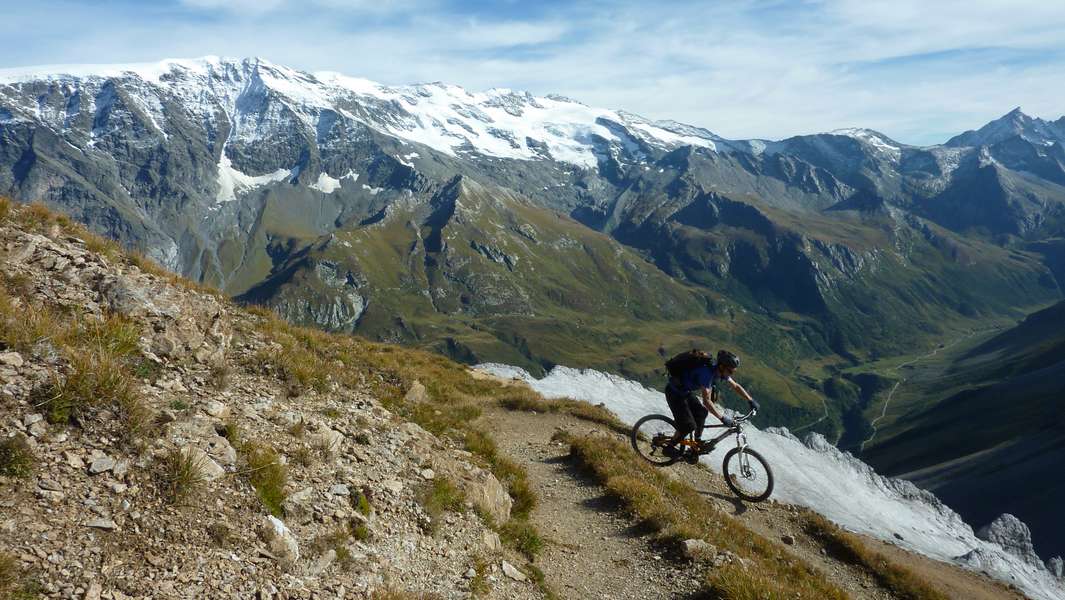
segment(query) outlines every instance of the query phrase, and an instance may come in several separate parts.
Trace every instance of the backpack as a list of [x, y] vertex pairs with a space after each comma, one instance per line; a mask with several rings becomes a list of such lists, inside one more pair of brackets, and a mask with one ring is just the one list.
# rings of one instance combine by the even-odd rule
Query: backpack
[[697, 349], [693, 349], [679, 354], [665, 362], [665, 367], [671, 378], [681, 380], [686, 373], [702, 366], [712, 366], [713, 362], [712, 357], [706, 352]]

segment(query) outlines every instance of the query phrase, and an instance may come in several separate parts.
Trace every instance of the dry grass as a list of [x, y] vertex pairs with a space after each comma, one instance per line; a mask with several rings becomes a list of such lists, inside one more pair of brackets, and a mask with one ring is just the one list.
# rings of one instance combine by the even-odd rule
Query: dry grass
[[498, 400], [499, 405], [507, 410], [518, 411], [568, 414], [580, 419], [603, 425], [615, 431], [628, 435], [629, 427], [619, 420], [614, 414], [604, 407], [568, 398], [556, 399], [546, 399], [530, 389], [517, 388], [510, 391]]
[[79, 224], [73, 227], [74, 231], [69, 232], [76, 235], [84, 241], [86, 249], [109, 260], [113, 261], [117, 260], [122, 256], [123, 250], [120, 244], [112, 239], [101, 236], [90, 231]]
[[231, 417], [223, 424], [224, 430], [223, 435], [234, 449], [238, 449], [242, 447], [243, 443], [243, 433], [239, 423]]
[[279, 518], [283, 516], [282, 504], [286, 498], [285, 489], [288, 479], [287, 469], [281, 462], [276, 450], [268, 446], [253, 442], [249, 442], [241, 447], [246, 459], [248, 467], [246, 473], [250, 482], [261, 501], [270, 513]]
[[7, 438], [0, 441], [0, 476], [4, 476], [16, 478], [28, 478], [34, 473], [36, 458], [25, 436], [20, 434], [13, 437]]
[[353, 540], [358, 541], [366, 541], [369, 537], [369, 533], [365, 526], [360, 523], [356, 524], [342, 523], [329, 532], [317, 536], [311, 543], [309, 549], [312, 555], [319, 556], [331, 550], [335, 552], [337, 561], [343, 568], [350, 568], [354, 562], [351, 554], [347, 547], [348, 543]]
[[827, 553], [838, 560], [864, 568], [871, 575], [885, 588], [891, 590], [895, 596], [904, 600], [948, 600], [948, 596], [932, 587], [930, 583], [903, 566], [890, 560], [885, 556], [868, 548], [860, 538], [843, 530], [820, 515], [809, 511], [804, 511], [801, 515], [804, 531], [823, 544]]
[[179, 503], [191, 497], [203, 487], [206, 482], [203, 471], [203, 457], [198, 458], [195, 454], [175, 448], [170, 451], [162, 461], [159, 477], [159, 483], [164, 498], [170, 503]]
[[229, 385], [230, 369], [228, 363], [211, 365], [209, 373], [208, 382], [212, 388], [218, 391], [225, 391]]
[[235, 539], [234, 533], [231, 527], [223, 521], [217, 521], [208, 525], [206, 529], [207, 535], [216, 546], [223, 548], [228, 547]]
[[68, 363], [64, 374], [54, 373], [51, 382], [34, 390], [31, 400], [37, 408], [44, 411], [49, 421], [54, 424], [64, 424], [73, 419], [82, 418], [95, 408], [110, 408], [116, 410], [124, 422], [123, 433], [130, 439], [136, 439], [145, 433], [152, 425], [152, 414], [136, 393], [134, 381], [126, 364], [111, 353], [97, 349], [83, 349], [83, 352], [71, 351], [67, 353]]
[[301, 438], [305, 435], [307, 427], [306, 422], [301, 415], [299, 420], [291, 425], [287, 428], [287, 432], [294, 437]]
[[149, 430], [153, 416], [136, 393], [137, 366], [141, 360], [138, 344], [141, 331], [135, 323], [121, 316], [107, 315], [101, 320], [86, 316], [66, 313], [49, 306], [39, 306], [27, 296], [23, 297], [24, 289], [13, 290], [8, 286], [25, 287], [7, 278], [0, 285], [0, 345], [28, 354], [43, 343], [65, 359], [65, 367], [53, 373], [50, 381], [34, 390], [31, 400], [45, 413], [52, 424], [68, 423], [71, 419], [81, 418], [98, 409], [114, 410], [123, 420], [123, 433], [127, 440], [137, 439]]
[[305, 445], [301, 445], [291, 452], [291, 462], [302, 467], [311, 467], [315, 462], [315, 452], [309, 447]]
[[796, 599], [823, 600], [843, 600], [848, 595], [818, 572], [779, 545], [769, 541], [735, 521], [720, 514], [688, 485], [671, 479], [635, 458], [628, 447], [616, 439], [600, 437], [578, 437], [569, 439], [574, 460], [605, 487], [610, 495], [620, 501], [633, 516], [641, 520], [655, 532], [659, 541], [672, 549], [687, 538], [704, 539], [721, 550], [731, 551], [747, 561], [747, 567], [735, 566], [714, 569], [703, 580], [703, 593], [709, 597], [731, 600]]
[[507, 489], [514, 502], [512, 509], [512, 518], [525, 519], [537, 505], [537, 498], [529, 483], [526, 471], [515, 463], [500, 455], [496, 444], [490, 435], [481, 430], [471, 429], [466, 432], [463, 440], [466, 449], [481, 459]]
[[[450, 480], [445, 477], [438, 475], [419, 492], [418, 500], [429, 519], [428, 531], [435, 534], [438, 530], [444, 514], [449, 511], [454, 512], [465, 512], [465, 498], [463, 494]], [[360, 500], [366, 498], [361, 493]]]
[[33, 600], [41, 597], [43, 589], [31, 574], [21, 567], [16, 556], [0, 551], [0, 598], [7, 600]]
[[498, 530], [502, 541], [520, 552], [530, 561], [534, 561], [544, 547], [544, 541], [535, 527], [526, 518], [512, 518]]
[[46, 306], [37, 306], [18, 295], [12, 295], [6, 282], [0, 288], [0, 343], [7, 347], [23, 353], [29, 352], [37, 343], [50, 340], [54, 345], [66, 335], [68, 317]]

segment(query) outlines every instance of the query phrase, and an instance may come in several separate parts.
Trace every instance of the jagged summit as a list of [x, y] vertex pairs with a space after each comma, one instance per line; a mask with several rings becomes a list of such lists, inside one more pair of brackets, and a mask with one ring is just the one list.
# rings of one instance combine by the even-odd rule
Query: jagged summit
[[976, 130], [967, 131], [947, 141], [945, 145], [954, 147], [969, 146], [989, 146], [1016, 137], [1020, 137], [1034, 144], [1051, 145], [1055, 143], [1065, 143], [1065, 116], [1055, 121], [1049, 121], [1036, 117], [1032, 117], [1023, 112], [1021, 107], [1016, 107], [1008, 113]]
[[[531, 160], [548, 158], [583, 167], [596, 167], [600, 155], [611, 153], [610, 146], [631, 147], [643, 144], [668, 150], [685, 144], [713, 147], [713, 135], [700, 129], [673, 123], [662, 124], [620, 111], [589, 107], [557, 95], [541, 97], [501, 87], [475, 93], [453, 84], [438, 82], [392, 87], [330, 71], [310, 73], [288, 68], [258, 57], [241, 59], [209, 56], [195, 59], [169, 59], [153, 63], [105, 65], [57, 65], [0, 70], [0, 85], [18, 89], [35, 82], [64, 83], [85, 91], [92, 109], [99, 109], [106, 81], [117, 80], [139, 82], [134, 93], [140, 107], [162, 126], [170, 118], [163, 109], [168, 95], [181, 98], [202, 118], [211, 119], [217, 107], [235, 121], [256, 106], [256, 96], [277, 96], [288, 101], [288, 108], [302, 121], [317, 126], [340, 117], [364, 124], [389, 135], [424, 144], [448, 155], [473, 152], [492, 157]], [[40, 119], [57, 130], [63, 130], [68, 113], [43, 114], [30, 97], [9, 119]]]

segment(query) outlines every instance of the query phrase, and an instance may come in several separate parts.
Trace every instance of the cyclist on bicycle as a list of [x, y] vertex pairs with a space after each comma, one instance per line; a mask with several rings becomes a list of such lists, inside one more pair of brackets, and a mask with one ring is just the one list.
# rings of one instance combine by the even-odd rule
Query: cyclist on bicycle
[[734, 424], [731, 418], [719, 412], [715, 404], [719, 393], [718, 386], [722, 381], [727, 383], [755, 409], [758, 405], [748, 392], [731, 377], [738, 367], [740, 362], [736, 354], [722, 349], [718, 353], [715, 361], [705, 360], [693, 368], [686, 369], [680, 376], [671, 376], [665, 390], [666, 399], [674, 418], [676, 431], [663, 450], [668, 456], [678, 456], [684, 451], [677, 448], [677, 444], [694, 430], [697, 443], [702, 443], [701, 437], [708, 414], [712, 414], [729, 428]]

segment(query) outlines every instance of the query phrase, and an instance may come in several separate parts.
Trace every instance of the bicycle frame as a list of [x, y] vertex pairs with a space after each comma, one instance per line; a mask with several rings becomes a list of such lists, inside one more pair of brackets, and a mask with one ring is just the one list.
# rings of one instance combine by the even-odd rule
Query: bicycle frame
[[[723, 424], [708, 425], [703, 428], [706, 429], [727, 428], [724, 432], [717, 437], [709, 441], [709, 447], [713, 448], [720, 442], [730, 435], [734, 434], [738, 437], [736, 438], [737, 446], [741, 451], [747, 447], [747, 439], [741, 428], [742, 423], [753, 417], [758, 412], [752, 408], [748, 413], [736, 418], [733, 426], [727, 426]], [[694, 449], [698, 449], [699, 445], [695, 438], [694, 431], [688, 435], [687, 439], [680, 441], [682, 445], [688, 446]]]

